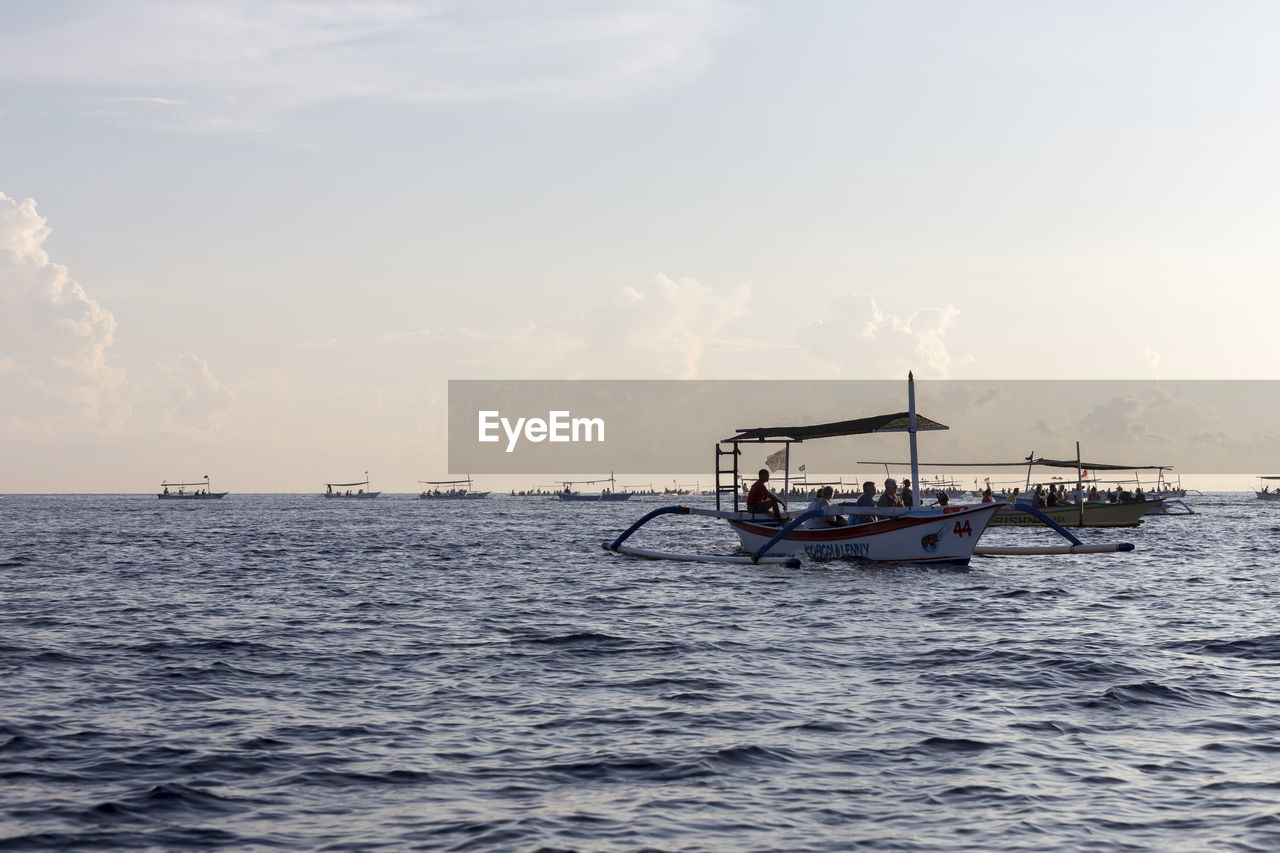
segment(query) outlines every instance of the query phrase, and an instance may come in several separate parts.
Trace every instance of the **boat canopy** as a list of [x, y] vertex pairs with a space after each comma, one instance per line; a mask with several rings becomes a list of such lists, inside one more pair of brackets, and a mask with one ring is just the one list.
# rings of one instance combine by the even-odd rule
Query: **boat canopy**
[[424, 481], [418, 480], [419, 484], [432, 485], [448, 485], [465, 484], [470, 485], [472, 481], [468, 477], [468, 479], [441, 481]]
[[[967, 463], [918, 462], [919, 466], [924, 467], [958, 468], [965, 467], [981, 468], [1004, 467], [1024, 467], [1030, 464], [1037, 466], [1074, 469], [1078, 466], [1084, 470], [1093, 471], [1173, 470], [1173, 466], [1151, 465], [1142, 466], [1093, 463], [1087, 461], [1065, 460], [1057, 460], [1041, 458], [1016, 462]], [[897, 461], [873, 461], [859, 460], [857, 464], [903, 466], [910, 463]]]
[[338, 487], [360, 486], [368, 485], [369, 481], [367, 479], [366, 481], [362, 481], [346, 483], [326, 483], [325, 486]]
[[1260, 476], [1260, 479], [1265, 480], [1280, 480], [1280, 475], [1269, 475], [1265, 476]]
[[[890, 414], [809, 426], [758, 427], [738, 430], [736, 435], [722, 440], [722, 442], [766, 441], [799, 442], [807, 440], [886, 432], [907, 432], [910, 428], [908, 411]], [[916, 431], [950, 429], [947, 426], [921, 415], [916, 414]]]

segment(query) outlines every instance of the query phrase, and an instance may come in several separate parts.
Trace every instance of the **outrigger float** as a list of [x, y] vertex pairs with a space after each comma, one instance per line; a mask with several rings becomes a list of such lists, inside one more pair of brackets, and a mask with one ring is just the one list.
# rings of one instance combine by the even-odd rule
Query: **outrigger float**
[[[1016, 503], [1016, 509], [1033, 514], [1070, 543], [1056, 546], [977, 547], [980, 538], [997, 512], [1011, 505], [1007, 502], [920, 507], [917, 443], [917, 432], [949, 429], [944, 425], [916, 413], [913, 374], [908, 375], [908, 411], [819, 425], [743, 429], [716, 444], [716, 510], [678, 505], [662, 507], [647, 513], [611, 542], [601, 543], [606, 551], [644, 558], [703, 562], [800, 565], [800, 558], [819, 559], [848, 558], [867, 561], [967, 565], [973, 555], [1021, 555], [1107, 553], [1134, 550], [1131, 543], [1085, 544], [1031, 504]], [[784, 495], [789, 479], [789, 445], [809, 440], [888, 432], [908, 433], [914, 501], [912, 508], [862, 507], [849, 502], [833, 503], [828, 508], [785, 513], [781, 524], [768, 515], [747, 512], [741, 505], [740, 462], [742, 444], [783, 444]], [[636, 531], [659, 516], [672, 514], [701, 516], [726, 520], [738, 536], [747, 555], [684, 554], [634, 547], [625, 543]], [[733, 510], [723, 507], [726, 496], [733, 495]], [[724, 468], [726, 456], [733, 467]]]

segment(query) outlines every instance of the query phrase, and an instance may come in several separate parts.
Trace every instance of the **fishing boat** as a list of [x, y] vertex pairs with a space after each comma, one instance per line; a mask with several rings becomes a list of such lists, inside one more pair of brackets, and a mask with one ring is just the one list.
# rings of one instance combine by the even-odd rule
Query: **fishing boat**
[[[1280, 485], [1273, 489], [1269, 482], [1264, 482], [1263, 486], [1255, 492], [1258, 499], [1266, 501], [1280, 501]], [[1262, 481], [1273, 481], [1280, 480], [1280, 476], [1269, 475], [1258, 477]]]
[[[379, 497], [382, 492], [370, 490], [369, 485], [368, 472], [366, 472], [366, 480], [344, 483], [325, 483], [326, 491], [320, 496], [327, 499], [371, 499]], [[357, 488], [355, 492], [350, 491], [353, 487]]]
[[[1039, 457], [1033, 452], [1022, 461], [985, 463], [924, 463], [929, 466], [944, 468], [966, 468], [1027, 467], [1027, 473], [1021, 499], [1017, 499], [1018, 488], [1011, 495], [1015, 498], [995, 514], [990, 527], [1024, 526], [1033, 527], [1043, 526], [1046, 517], [1061, 527], [1134, 527], [1141, 524], [1144, 516], [1151, 514], [1195, 514], [1184, 504], [1177, 502], [1183, 512], [1168, 512], [1165, 498], [1145, 496], [1135, 476], [1135, 489], [1132, 493], [1121, 487], [1126, 481], [1113, 481], [1118, 487], [1111, 493], [1113, 500], [1089, 499], [1087, 474], [1095, 474], [1094, 487], [1104, 484], [1095, 478], [1098, 471], [1165, 471], [1172, 467], [1153, 465], [1139, 466], [1119, 464], [1086, 462], [1080, 458], [1080, 444], [1076, 442], [1076, 459], [1054, 459]], [[1037, 468], [1076, 470], [1075, 489], [1064, 502], [1051, 497], [1041, 503], [1035, 493], [1047, 486], [1050, 494], [1057, 488], [1067, 486], [1062, 477], [1052, 477], [1042, 483], [1033, 480], [1033, 470]], [[860, 464], [901, 465], [906, 463], [860, 462]], [[1039, 509], [1037, 513], [1027, 512], [1031, 508]]]
[[[562, 481], [562, 489], [554, 495], [560, 501], [577, 502], [624, 501], [632, 498], [632, 493], [627, 491], [616, 491], [614, 477], [612, 471], [609, 478], [579, 481]], [[609, 487], [598, 492], [575, 490], [573, 486], [595, 486], [608, 482]]]
[[[160, 500], [204, 500], [224, 498], [229, 492], [213, 492], [210, 487], [209, 475], [205, 475], [201, 481], [188, 483], [184, 482], [170, 483], [162, 480], [162, 492], [156, 495]], [[196, 491], [187, 491], [187, 489], [194, 487]]]
[[[920, 507], [917, 433], [949, 428], [916, 412], [913, 374], [908, 375], [908, 411], [807, 426], [756, 427], [741, 430], [716, 444], [716, 509], [672, 505], [651, 511], [603, 547], [609, 552], [647, 558], [714, 562], [799, 565], [801, 557], [816, 559], [848, 558], [879, 562], [966, 565], [975, 553], [1004, 554], [1094, 553], [1133, 550], [1131, 543], [1085, 544], [1047, 517], [1044, 522], [1071, 543], [1063, 546], [1031, 546], [976, 549], [980, 538], [996, 513], [1008, 505], [1001, 503]], [[908, 434], [914, 507], [864, 507], [848, 501], [802, 511], [780, 512], [781, 520], [745, 510], [742, 499], [740, 462], [744, 445], [781, 444], [784, 448], [769, 456], [767, 467], [785, 472], [783, 494], [788, 492], [790, 445], [819, 439], [894, 432]], [[678, 553], [628, 546], [625, 541], [655, 518], [670, 514], [701, 516], [725, 520], [738, 537], [747, 555]], [[1039, 511], [1029, 506], [1018, 506], [1036, 515]], [[724, 504], [732, 496], [732, 510]]]
[[491, 493], [487, 491], [481, 492], [473, 491], [471, 478], [469, 476], [464, 479], [443, 481], [418, 481], [420, 486], [426, 486], [418, 496], [419, 499], [436, 500], [466, 500], [487, 498]]

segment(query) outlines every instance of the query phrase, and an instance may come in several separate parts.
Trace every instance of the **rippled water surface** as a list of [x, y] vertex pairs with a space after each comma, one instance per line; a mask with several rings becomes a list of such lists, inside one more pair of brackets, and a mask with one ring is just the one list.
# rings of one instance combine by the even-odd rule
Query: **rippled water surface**
[[[1280, 849], [1279, 508], [1244, 495], [1211, 495], [1191, 501], [1196, 517], [1155, 517], [1134, 531], [1085, 531], [1089, 540], [1136, 542], [1131, 555], [978, 559], [968, 571], [834, 562], [792, 569], [651, 562], [606, 555], [598, 545], [655, 503], [573, 504], [506, 498], [442, 504], [393, 495], [366, 503], [234, 494], [222, 501], [178, 504], [141, 496], [5, 496], [0, 509], [0, 849], [167, 849], [838, 850], [858, 843], [874, 849]], [[731, 540], [717, 523], [684, 517], [656, 521], [635, 544], [708, 549]], [[983, 542], [1024, 542], [1038, 532], [993, 530]]]

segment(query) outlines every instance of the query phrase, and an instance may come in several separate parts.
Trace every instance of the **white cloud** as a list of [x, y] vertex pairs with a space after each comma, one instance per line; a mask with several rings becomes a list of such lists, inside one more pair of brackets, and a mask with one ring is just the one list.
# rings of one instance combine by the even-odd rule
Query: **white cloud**
[[65, 267], [51, 262], [43, 247], [50, 230], [32, 198], [19, 201], [0, 193], [0, 417], [11, 426], [39, 422], [49, 425], [59, 423], [119, 424], [130, 411], [123, 397], [124, 373], [110, 364], [107, 356], [117, 326], [113, 314], [87, 295]]
[[835, 298], [822, 313], [822, 319], [811, 322], [800, 331], [799, 343], [822, 359], [836, 365], [840, 375], [861, 378], [897, 378], [912, 370], [930, 378], [946, 378], [954, 360], [947, 348], [945, 340], [948, 327], [960, 311], [952, 305], [924, 308], [904, 318], [884, 312], [873, 295], [854, 292]]
[[506, 0], [487, 2], [384, 0], [340, 0], [323, 4], [276, 0], [109, 0], [79, 8], [74, 15], [47, 16], [41, 24], [12, 25], [0, 32], [0, 75], [107, 92], [117, 101], [188, 107], [185, 128], [199, 130], [264, 126], [290, 110], [329, 99], [373, 97], [440, 100], [611, 95], [653, 81], [694, 75], [710, 61], [713, 42], [747, 14], [734, 0], [652, 0], [637, 4], [525, 3]]
[[226, 414], [236, 406], [236, 396], [212, 374], [207, 362], [189, 351], [170, 362], [156, 365], [165, 381], [162, 386], [165, 400], [163, 416], [166, 426], [180, 429], [213, 427], [222, 423]]
[[714, 288], [691, 278], [674, 279], [658, 273], [646, 285], [622, 288], [610, 299], [564, 315], [536, 318], [516, 328], [479, 330], [466, 328], [419, 329], [358, 338], [309, 341], [298, 344], [301, 349], [323, 349], [395, 344], [435, 346], [450, 370], [449, 378], [460, 378], [463, 373], [476, 377], [533, 378], [698, 378], [702, 362], [708, 352], [741, 350], [742, 342], [720, 337], [727, 328], [749, 311], [751, 294], [748, 287]]

